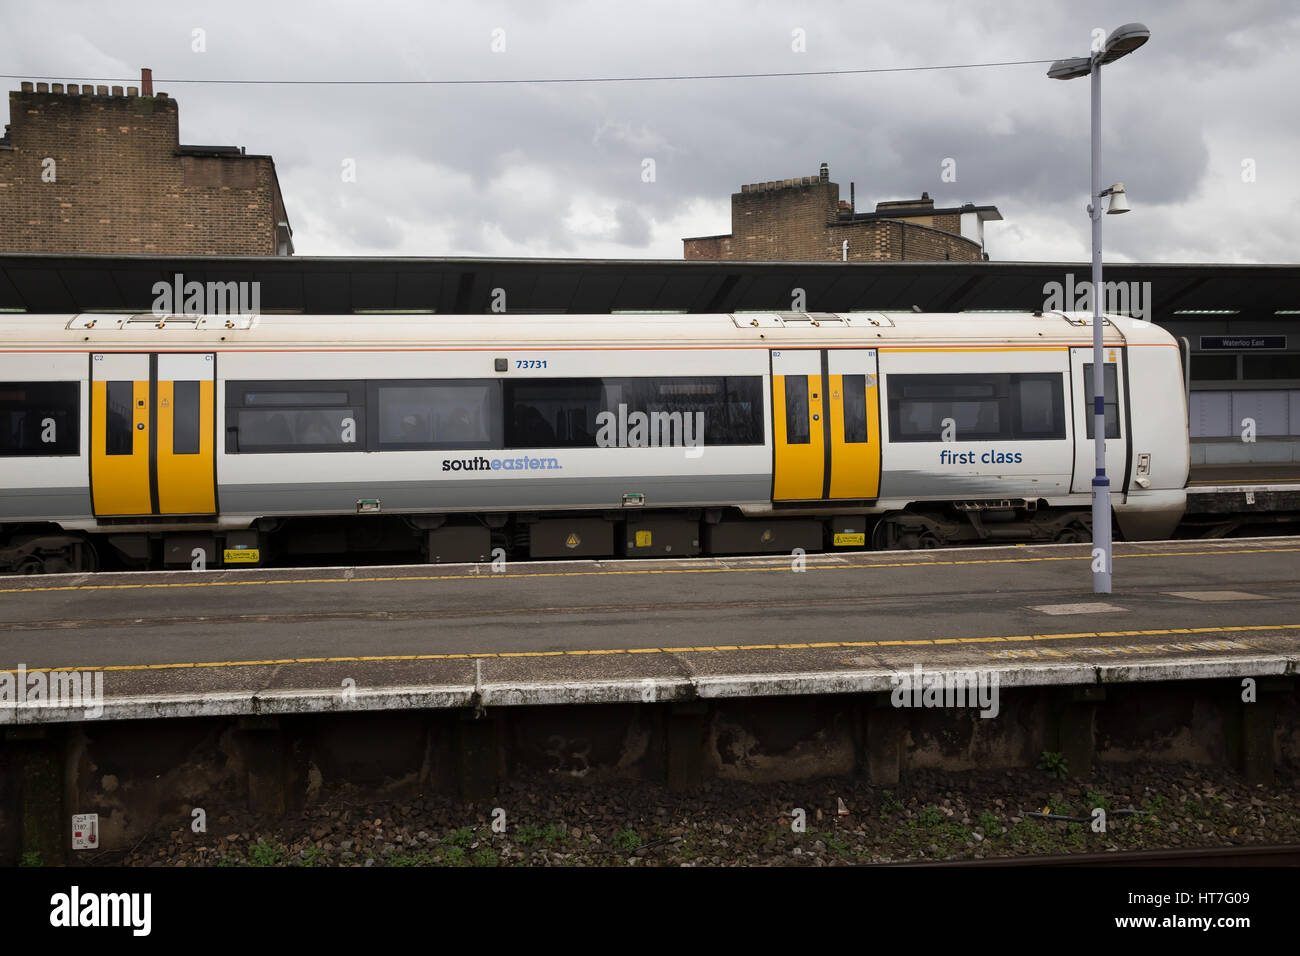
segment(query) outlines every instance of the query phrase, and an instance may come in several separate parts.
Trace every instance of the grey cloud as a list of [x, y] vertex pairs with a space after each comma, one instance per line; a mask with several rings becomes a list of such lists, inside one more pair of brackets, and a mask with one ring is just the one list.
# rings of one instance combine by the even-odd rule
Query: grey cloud
[[[1088, 184], [1088, 82], [1047, 80], [1046, 65], [855, 76], [588, 85], [270, 87], [166, 85], [165, 77], [469, 78], [759, 72], [1048, 58], [1086, 53], [1092, 29], [1143, 19], [1154, 33], [1148, 46], [1103, 73], [1103, 180], [1127, 183], [1136, 209], [1115, 232], [1115, 254], [1157, 261], [1180, 249], [1282, 262], [1296, 257], [1288, 232], [1300, 190], [1280, 159], [1295, 155], [1300, 101], [1286, 92], [1296, 87], [1300, 18], [1288, 4], [1192, 2], [1144, 9], [1114, 0], [1092, 5], [917, 0], [907, 4], [758, 2], [611, 4], [404, 3], [375, 8], [346, 2], [266, 4], [237, 0], [220, 6], [68, 3], [17, 6], [7, 11], [0, 55], [14, 73], [80, 75], [104, 69], [120, 76], [148, 64], [181, 104], [182, 142], [233, 142], [275, 156], [299, 252], [363, 250], [383, 254], [492, 254], [520, 244], [556, 255], [584, 255], [593, 240], [571, 228], [579, 207], [614, 210], [606, 233], [630, 254], [681, 254], [655, 230], [700, 199], [722, 202], [743, 183], [813, 174], [824, 160], [844, 188], [856, 181], [859, 207], [929, 191], [940, 202], [997, 203], [1011, 223], [1058, 221], [1086, 255], [1082, 210]], [[1214, 208], [1203, 200], [1225, 163], [1260, 156], [1260, 186], [1273, 200], [1265, 210], [1246, 192]], [[359, 181], [344, 185], [337, 174], [342, 157], [358, 159]], [[208, 53], [190, 52], [190, 30], [208, 30]], [[506, 29], [507, 53], [490, 52], [490, 30]], [[958, 160], [957, 183], [939, 180], [944, 157]], [[808, 53], [791, 51], [791, 29], [806, 30]], [[641, 162], [656, 160], [656, 182], [641, 182]], [[726, 212], [702, 232], [726, 232]]]

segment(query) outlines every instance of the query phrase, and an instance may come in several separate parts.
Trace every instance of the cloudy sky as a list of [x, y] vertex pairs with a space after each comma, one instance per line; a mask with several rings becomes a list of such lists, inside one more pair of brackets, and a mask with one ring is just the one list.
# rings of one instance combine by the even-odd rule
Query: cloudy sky
[[[339, 86], [193, 84], [180, 80], [485, 80], [795, 72], [1039, 60], [1087, 54], [1094, 30], [1141, 20], [1153, 33], [1149, 44], [1103, 73], [1103, 183], [1126, 182], [1133, 213], [1105, 220], [1107, 261], [1297, 262], [1300, 189], [1294, 163], [1300, 146], [1300, 7], [1286, 0], [1147, 2], [772, 0], [589, 0], [293, 2], [282, 0], [141, 3], [6, 3], [0, 15], [0, 64], [22, 77], [136, 82], [143, 65], [180, 104], [182, 143], [239, 145], [274, 156], [300, 255], [427, 255], [682, 258], [681, 237], [730, 232], [730, 195], [743, 183], [815, 174], [826, 161], [846, 200], [853, 180], [860, 209], [927, 191], [940, 204], [997, 204], [1006, 220], [987, 227], [987, 251], [1000, 260], [1086, 260], [1089, 82], [1048, 80], [1043, 65], [853, 75], [599, 83]], [[945, 159], [955, 160], [956, 182], [941, 179]]]

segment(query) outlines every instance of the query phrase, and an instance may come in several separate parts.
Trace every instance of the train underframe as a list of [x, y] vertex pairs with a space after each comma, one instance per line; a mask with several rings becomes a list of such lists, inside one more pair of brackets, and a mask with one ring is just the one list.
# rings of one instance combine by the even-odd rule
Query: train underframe
[[895, 512], [792, 515], [780, 512], [748, 517], [735, 508], [706, 508], [668, 511], [517, 512], [434, 515], [368, 515], [258, 519], [245, 529], [216, 529], [204, 524], [143, 530], [137, 525], [118, 531], [111, 527], [94, 533], [66, 531], [55, 525], [0, 525], [0, 572], [34, 574], [118, 569], [252, 567], [346, 563], [456, 563], [568, 558], [646, 558], [805, 553], [924, 549], [983, 543], [1073, 543], [1091, 541], [1091, 517], [1088, 509], [1051, 507], [1041, 500], [1005, 499], [916, 504]]

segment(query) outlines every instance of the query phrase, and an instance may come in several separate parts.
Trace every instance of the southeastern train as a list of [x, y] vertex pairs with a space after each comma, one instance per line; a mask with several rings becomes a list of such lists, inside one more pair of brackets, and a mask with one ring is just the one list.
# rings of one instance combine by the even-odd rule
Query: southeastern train
[[[1081, 541], [1089, 539], [1092, 470], [1092, 316], [1045, 312], [1028, 314], [810, 313], [587, 315], [11, 315], [0, 322], [0, 570], [36, 573], [118, 566], [247, 566], [314, 556], [417, 554], [432, 562], [551, 557], [656, 556], [929, 547], [969, 541]], [[1189, 463], [1187, 417], [1180, 349], [1170, 334], [1148, 323], [1109, 315], [1105, 330], [1106, 451], [1116, 523], [1128, 540], [1167, 537], [1183, 515]]]

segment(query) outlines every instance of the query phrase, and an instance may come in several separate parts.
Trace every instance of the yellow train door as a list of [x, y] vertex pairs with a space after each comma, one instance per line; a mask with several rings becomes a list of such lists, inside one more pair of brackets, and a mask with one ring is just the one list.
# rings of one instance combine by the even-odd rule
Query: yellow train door
[[179, 354], [99, 353], [91, 355], [91, 479], [94, 513], [101, 517], [134, 517], [216, 513], [214, 460], [215, 424], [215, 356], [211, 354]]
[[773, 501], [795, 501], [821, 499], [828, 461], [824, 432], [824, 395], [822, 368], [822, 352], [818, 350], [773, 350], [771, 354], [772, 374], [774, 441], [775, 446]]
[[211, 514], [216, 512], [215, 485], [215, 360], [212, 354], [168, 353], [157, 355], [157, 408], [156, 471], [158, 513], [165, 515]]
[[828, 422], [831, 468], [827, 498], [832, 499], [875, 499], [879, 489], [881, 453], [879, 437], [879, 394], [875, 350], [828, 350], [827, 364], [828, 372], [827, 392], [830, 399]]
[[879, 395], [875, 350], [837, 349], [829, 350], [772, 350], [772, 393], [774, 432], [773, 501], [842, 501], [875, 499], [879, 489], [881, 452], [879, 421]]

